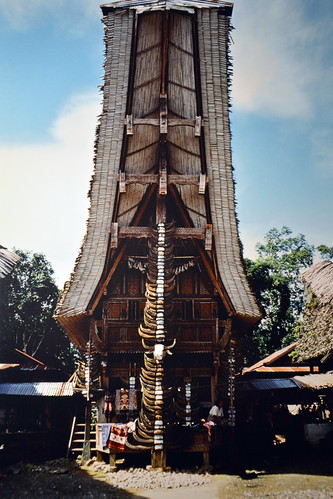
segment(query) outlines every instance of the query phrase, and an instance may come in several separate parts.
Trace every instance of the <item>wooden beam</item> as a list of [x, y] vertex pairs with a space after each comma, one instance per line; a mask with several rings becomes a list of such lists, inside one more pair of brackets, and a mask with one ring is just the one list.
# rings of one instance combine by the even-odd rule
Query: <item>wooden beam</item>
[[[197, 116], [195, 119], [177, 118], [168, 118], [167, 125], [171, 127], [180, 126], [187, 126], [195, 128], [195, 136], [201, 136], [201, 129], [203, 125], [202, 118]], [[138, 126], [142, 125], [149, 126], [160, 126], [160, 119], [156, 118], [134, 118], [130, 115], [125, 118], [125, 124], [127, 127], [127, 134], [130, 135], [133, 133], [133, 126]], [[128, 134], [129, 126], [132, 132]]]
[[[200, 185], [200, 176], [198, 175], [172, 175], [172, 174], [168, 176], [168, 183], [171, 184], [171, 183], [179, 185]], [[205, 183], [206, 181], [206, 176], [204, 176], [205, 178]]]
[[122, 177], [120, 176], [124, 175], [124, 181], [126, 185], [134, 183], [139, 184], [157, 184], [159, 179], [159, 178], [158, 174], [131, 174], [119, 173], [117, 178], [120, 183]]
[[177, 227], [174, 232], [174, 237], [180, 239], [190, 239], [188, 238], [195, 239], [200, 239], [204, 240], [205, 238], [205, 229], [199, 228], [187, 227], [181, 228], [183, 227]]
[[[206, 229], [202, 228], [182, 227], [177, 227], [174, 231], [173, 237], [177, 239], [198, 239], [205, 240], [206, 236]], [[151, 229], [148, 227], [142, 227], [128, 226], [126, 227], [120, 227], [119, 230], [118, 237], [122, 239], [125, 238], [149, 238], [151, 235]]]
[[149, 227], [138, 227], [128, 226], [126, 227], [121, 227], [119, 230], [119, 238], [149, 238], [151, 234], [151, 231]]
[[[208, 182], [208, 178], [205, 174], [195, 175], [175, 175], [171, 174], [167, 176], [167, 184], [188, 185], [199, 185], [199, 194], [204, 194], [205, 190], [205, 187]], [[134, 183], [143, 184], [159, 184], [159, 174], [125, 174], [124, 172], [120, 172], [117, 177], [118, 181], [122, 182], [126, 185]], [[126, 192], [121, 190], [120, 190], [120, 192]]]

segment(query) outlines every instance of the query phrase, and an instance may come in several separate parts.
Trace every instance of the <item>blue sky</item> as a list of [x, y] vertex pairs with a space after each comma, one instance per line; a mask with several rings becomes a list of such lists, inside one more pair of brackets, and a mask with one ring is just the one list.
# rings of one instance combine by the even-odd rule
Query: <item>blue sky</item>
[[[95, 0], [60, 0], [53, 2], [38, 0], [0, 0], [0, 210], [1, 244], [10, 248], [14, 247], [44, 253], [54, 268], [59, 287], [70, 275], [84, 235], [88, 204], [86, 196], [92, 171], [95, 126], [100, 109], [101, 95], [98, 90], [103, 72], [103, 33], [99, 5]], [[329, 0], [235, 0], [232, 22], [235, 28], [231, 48], [234, 61], [231, 120], [236, 187], [237, 211], [245, 256], [255, 257], [255, 243], [261, 241], [270, 228], [288, 225], [296, 234], [304, 233], [309, 243], [333, 245], [333, 188], [333, 2]]]

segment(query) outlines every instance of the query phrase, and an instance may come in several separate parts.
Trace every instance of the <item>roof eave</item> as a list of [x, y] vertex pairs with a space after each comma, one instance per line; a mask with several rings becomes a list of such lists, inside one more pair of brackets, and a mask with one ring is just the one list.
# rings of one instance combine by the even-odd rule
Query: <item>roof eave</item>
[[183, 10], [191, 10], [197, 8], [217, 8], [223, 11], [225, 15], [230, 16], [232, 15], [233, 7], [233, 3], [220, 0], [166, 0], [162, 1], [156, 0], [120, 0], [100, 5], [104, 16], [111, 10], [120, 9], [134, 9], [142, 12], [152, 10], [168, 10], [172, 9]]

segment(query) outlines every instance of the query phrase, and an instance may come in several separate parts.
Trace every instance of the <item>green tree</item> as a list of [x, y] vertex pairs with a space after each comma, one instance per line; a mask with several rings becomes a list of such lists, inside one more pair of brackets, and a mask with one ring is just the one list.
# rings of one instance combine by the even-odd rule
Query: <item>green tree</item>
[[315, 248], [307, 243], [305, 236], [301, 234], [294, 236], [290, 228], [284, 226], [280, 229], [272, 228], [266, 235], [263, 242], [256, 245], [258, 257], [255, 261], [247, 260], [245, 262], [250, 283], [252, 288], [263, 308], [264, 316], [259, 326], [252, 334], [245, 337], [246, 363], [253, 363], [295, 340], [295, 332], [303, 306], [303, 286], [299, 278], [301, 270], [312, 264]]
[[325, 245], [321, 245], [317, 247], [318, 252], [319, 251], [321, 258], [328, 260], [333, 260], [333, 247], [329, 247]]
[[9, 362], [16, 348], [46, 363], [56, 367], [66, 367], [71, 370], [72, 356], [69, 341], [52, 317], [60, 293], [53, 278], [53, 269], [43, 254], [15, 250], [20, 257], [13, 271], [0, 281], [0, 360]]

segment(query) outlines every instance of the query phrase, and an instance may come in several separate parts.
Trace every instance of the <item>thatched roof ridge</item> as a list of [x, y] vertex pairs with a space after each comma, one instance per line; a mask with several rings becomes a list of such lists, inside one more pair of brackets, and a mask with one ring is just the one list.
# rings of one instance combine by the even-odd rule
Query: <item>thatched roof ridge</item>
[[310, 388], [315, 390], [319, 390], [327, 388], [333, 388], [333, 375], [332, 371], [327, 373], [317, 374], [312, 374], [300, 376], [295, 376], [291, 379], [301, 388]]
[[4, 277], [11, 272], [14, 266], [19, 259], [20, 257], [16, 254], [10, 251], [6, 248], [0, 245], [0, 278]]
[[333, 350], [333, 262], [327, 261], [320, 261], [302, 273], [301, 277], [305, 283], [306, 287], [306, 305], [303, 313], [300, 332], [299, 344], [296, 350], [300, 361], [321, 356], [325, 356]]
[[136, 9], [163, 10], [182, 7], [187, 8], [217, 8], [226, 7], [232, 9], [234, 3], [221, 0], [115, 0], [108, 3], [100, 5], [103, 11], [107, 9], [128, 8]]
[[306, 270], [302, 273], [301, 278], [304, 282], [309, 292], [315, 295], [322, 305], [327, 304], [333, 304], [333, 262], [325, 260], [317, 263], [312, 266]]

